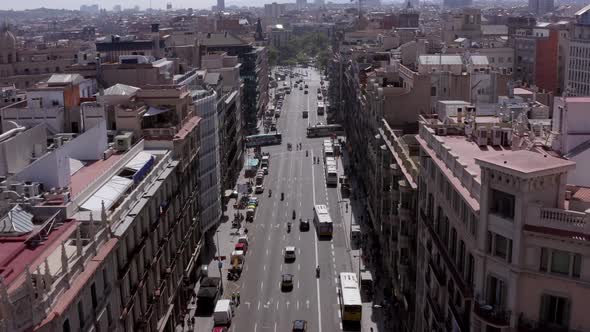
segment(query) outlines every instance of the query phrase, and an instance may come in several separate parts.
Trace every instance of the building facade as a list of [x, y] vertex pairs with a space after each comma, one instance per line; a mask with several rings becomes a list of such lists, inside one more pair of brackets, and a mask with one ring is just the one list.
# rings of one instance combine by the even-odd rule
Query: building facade
[[566, 95], [581, 96], [590, 96], [590, 63], [588, 60], [588, 54], [590, 54], [590, 22], [590, 5], [578, 11], [575, 16], [575, 22], [572, 23], [567, 44], [568, 52], [567, 56], [566, 73], [564, 92]]

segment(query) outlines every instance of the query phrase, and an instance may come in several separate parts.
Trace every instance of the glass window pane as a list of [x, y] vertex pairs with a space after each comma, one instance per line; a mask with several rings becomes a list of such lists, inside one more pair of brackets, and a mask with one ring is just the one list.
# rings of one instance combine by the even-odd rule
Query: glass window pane
[[572, 276], [578, 278], [580, 277], [581, 265], [581, 255], [577, 254], [574, 255], [574, 260], [573, 267]]
[[568, 252], [557, 250], [553, 250], [552, 255], [551, 272], [563, 274], [568, 275], [569, 273], [570, 259], [570, 255]]
[[547, 271], [548, 261], [548, 252], [547, 248], [541, 248], [540, 267], [540, 271]]
[[495, 253], [494, 251], [495, 256], [497, 256], [505, 259], [507, 256], [507, 239], [500, 235], [496, 234], [495, 237]]

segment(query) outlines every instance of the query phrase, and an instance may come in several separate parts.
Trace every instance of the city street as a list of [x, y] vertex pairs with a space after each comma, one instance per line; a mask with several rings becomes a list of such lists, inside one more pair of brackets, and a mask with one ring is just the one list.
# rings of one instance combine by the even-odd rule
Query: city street
[[[263, 147], [262, 151], [270, 154], [269, 172], [264, 181], [264, 193], [257, 195], [260, 201], [253, 223], [246, 223], [250, 243], [243, 272], [238, 282], [224, 281], [225, 289], [224, 298], [230, 298], [233, 292], [240, 292], [240, 302], [229, 331], [291, 331], [293, 320], [302, 319], [308, 321], [308, 331], [324, 331], [359, 330], [359, 327], [342, 326], [337, 289], [339, 272], [358, 272], [358, 250], [350, 251], [349, 237], [352, 208], [347, 209], [348, 200], [343, 201], [336, 187], [326, 187], [323, 163], [313, 164], [313, 156], [322, 158], [323, 137], [306, 139], [306, 127], [317, 122], [327, 123], [325, 117], [317, 114], [317, 90], [320, 85], [319, 73], [311, 69], [296, 69], [300, 73], [308, 73], [304, 77], [309, 93], [293, 88], [291, 94], [285, 96], [277, 129], [282, 133], [283, 145]], [[327, 204], [334, 223], [334, 232], [331, 240], [318, 239], [313, 222], [313, 204]], [[231, 222], [226, 222], [219, 227], [220, 254], [229, 256], [238, 235], [231, 230]], [[362, 331], [369, 331], [372, 326], [377, 331], [377, 325], [372, 322], [371, 303], [364, 304]], [[280, 286], [281, 276], [286, 273], [294, 275], [294, 285], [291, 291], [283, 292]], [[210, 331], [212, 324], [209, 317], [197, 317], [195, 331]], [[295, 246], [297, 258], [292, 262], [285, 262], [283, 253], [285, 246]], [[310, 231], [299, 231], [299, 218], [310, 220]], [[210, 275], [218, 275], [217, 262], [212, 261], [209, 268]], [[310, 111], [307, 120], [302, 117], [303, 108]], [[315, 267], [320, 265], [320, 278], [316, 278]], [[234, 211], [231, 207], [225, 212], [231, 219]], [[287, 232], [287, 221], [292, 221], [291, 233]], [[226, 260], [223, 271], [225, 280], [228, 264]], [[295, 147], [300, 141], [304, 145], [300, 151]], [[292, 151], [288, 151], [287, 143], [294, 145]], [[339, 160], [339, 174], [344, 170]], [[239, 182], [245, 182], [242, 172]], [[281, 202], [281, 193], [285, 193], [285, 199]], [[267, 195], [270, 188], [273, 196]], [[293, 221], [293, 210], [297, 216]], [[306, 158], [306, 150], [310, 151]]]

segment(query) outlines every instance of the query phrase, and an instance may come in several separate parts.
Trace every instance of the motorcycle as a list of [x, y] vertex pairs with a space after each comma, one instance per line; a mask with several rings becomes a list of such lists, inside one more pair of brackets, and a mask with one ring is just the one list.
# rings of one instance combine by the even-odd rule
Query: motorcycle
[[272, 195], [272, 190], [269, 189], [269, 193], [268, 197], [271, 197]]
[[288, 222], [287, 227], [287, 232], [290, 233], [291, 229], [291, 224], [292, 223]]
[[281, 201], [285, 200], [284, 199], [284, 193], [281, 193]]
[[316, 278], [319, 278], [320, 276], [320, 268], [318, 265], [316, 268]]
[[306, 149], [306, 157], [308, 157], [308, 151]]
[[296, 214], [295, 210], [293, 210], [292, 217], [293, 220], [296, 219]]

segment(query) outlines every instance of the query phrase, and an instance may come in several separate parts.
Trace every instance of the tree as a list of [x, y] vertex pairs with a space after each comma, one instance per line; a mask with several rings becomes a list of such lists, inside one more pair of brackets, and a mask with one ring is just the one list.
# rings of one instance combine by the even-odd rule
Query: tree
[[272, 46], [269, 47], [268, 56], [269, 62], [271, 66], [273, 66], [277, 65], [279, 58], [279, 50]]

